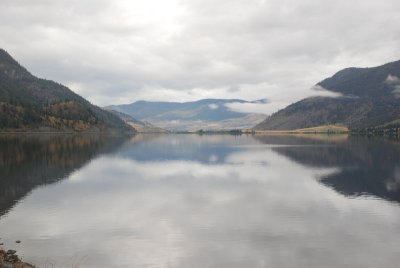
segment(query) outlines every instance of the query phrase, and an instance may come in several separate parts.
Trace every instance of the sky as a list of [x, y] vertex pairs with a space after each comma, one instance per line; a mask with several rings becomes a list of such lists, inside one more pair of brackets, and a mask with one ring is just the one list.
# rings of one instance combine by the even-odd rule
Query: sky
[[247, 100], [268, 99], [270, 103], [244, 106], [232, 105], [235, 109], [261, 112], [269, 114], [293, 102], [309, 96], [329, 93], [314, 89], [315, 84], [346, 67], [371, 67], [400, 59], [400, 0], [326, 0], [322, 1], [308, 0], [113, 0], [0, 0], [0, 47], [5, 49], [34, 75], [62, 83], [93, 103], [100, 106], [129, 103], [139, 100], [168, 101], [191, 101], [206, 98], [239, 98]]

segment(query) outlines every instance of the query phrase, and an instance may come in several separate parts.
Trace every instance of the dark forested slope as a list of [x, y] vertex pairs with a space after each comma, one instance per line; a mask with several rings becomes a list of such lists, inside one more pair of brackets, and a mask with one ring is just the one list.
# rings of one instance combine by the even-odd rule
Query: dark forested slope
[[132, 131], [133, 129], [126, 124], [119, 117], [92, 104], [72, 91], [68, 88], [56, 82], [38, 78], [31, 74], [8, 54], [5, 50], [0, 49], [0, 130], [5, 131], [94, 131]]

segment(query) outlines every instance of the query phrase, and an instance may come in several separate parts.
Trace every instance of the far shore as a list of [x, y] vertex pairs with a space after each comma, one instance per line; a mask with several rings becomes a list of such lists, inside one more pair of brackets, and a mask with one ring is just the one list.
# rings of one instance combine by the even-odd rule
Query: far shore
[[381, 127], [362, 129], [349, 129], [348, 127], [340, 125], [327, 125], [323, 126], [289, 130], [266, 130], [244, 129], [212, 129], [165, 131], [140, 131], [131, 133], [112, 131], [74, 131], [37, 131], [33, 130], [23, 131], [18, 131], [14, 130], [8, 131], [0, 131], [0, 135], [5, 135], [9, 134], [22, 135], [26, 134], [39, 135], [43, 134], [44, 135], [133, 135], [138, 134], [142, 135], [151, 134], [163, 135], [176, 134], [186, 134], [209, 135], [288, 135], [343, 135], [355, 135], [378, 136], [399, 136], [400, 128], [379, 128]]
[[347, 134], [350, 132], [348, 128], [344, 126], [338, 125], [325, 125], [327, 126], [323, 126], [306, 128], [291, 130], [257, 130], [256, 129], [255, 134], [278, 134], [276, 135], [283, 134]]

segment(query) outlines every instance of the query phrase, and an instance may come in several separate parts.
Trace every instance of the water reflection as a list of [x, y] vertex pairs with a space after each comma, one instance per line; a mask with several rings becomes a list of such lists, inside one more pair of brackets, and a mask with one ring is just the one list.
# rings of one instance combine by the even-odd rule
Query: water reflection
[[99, 154], [109, 152], [117, 149], [119, 145], [123, 142], [124, 138], [120, 137], [109, 137], [94, 135], [0, 135], [0, 216], [4, 215], [11, 207], [33, 189], [39, 186], [56, 182], [65, 178], [75, 170], [79, 169], [95, 156]]
[[[85, 256], [81, 267], [376, 267], [396, 267], [400, 260], [400, 208], [397, 204], [369, 198], [347, 198], [319, 182], [341, 173], [349, 166], [361, 167], [364, 162], [358, 158], [375, 160], [374, 156], [355, 152], [368, 148], [370, 141], [328, 140], [306, 140], [294, 137], [280, 137], [164, 135], [160, 136], [136, 136], [112, 154], [102, 155], [73, 173], [59, 183], [38, 188], [0, 220], [0, 235], [8, 243], [20, 239], [24, 242], [17, 246], [25, 258], [42, 265], [48, 258], [55, 261], [58, 267], [69, 267]], [[354, 152], [346, 147], [360, 148]], [[342, 154], [341, 150], [355, 155]], [[385, 162], [397, 161], [396, 157]], [[367, 149], [372, 155], [376, 151]], [[330, 155], [341, 154], [341, 158]], [[342, 163], [342, 157], [349, 157]], [[395, 166], [394, 162], [385, 166]]]
[[128, 143], [136, 146], [125, 146], [119, 153], [120, 156], [142, 162], [151, 161], [175, 161], [179, 160], [186, 161], [196, 161], [209, 164], [224, 163], [226, 158], [235, 151], [240, 151], [239, 145], [259, 144], [251, 138], [223, 135], [212, 135], [204, 136], [192, 134], [194, 135], [158, 135], [137, 135]]
[[397, 140], [386, 140], [379, 138], [353, 137], [349, 139], [327, 140], [315, 140], [305, 137], [271, 137], [265, 136], [256, 138], [266, 144], [276, 143], [291, 144], [292, 146], [274, 148], [274, 151], [286, 156], [299, 163], [312, 167], [340, 167], [340, 172], [334, 173], [320, 178], [320, 182], [347, 196], [373, 196], [392, 201], [400, 202], [400, 142]]

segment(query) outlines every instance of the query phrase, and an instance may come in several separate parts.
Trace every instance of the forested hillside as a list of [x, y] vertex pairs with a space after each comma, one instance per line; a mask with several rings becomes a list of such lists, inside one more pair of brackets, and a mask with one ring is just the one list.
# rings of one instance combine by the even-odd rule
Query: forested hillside
[[333, 76], [318, 83], [317, 86], [333, 92], [339, 93], [341, 97], [314, 97], [305, 99], [288, 106], [269, 117], [263, 122], [256, 126], [255, 130], [287, 130], [312, 127], [324, 125], [342, 125], [352, 129], [376, 127], [383, 128], [400, 127], [400, 60], [380, 66], [371, 68], [348, 68], [338, 72]]
[[5, 50], [0, 49], [0, 131], [88, 131], [92, 132], [107, 131], [133, 131], [133, 129], [117, 116], [98, 107], [89, 103], [89, 102], [66, 87], [56, 82], [38, 78], [31, 74], [8, 54]]

